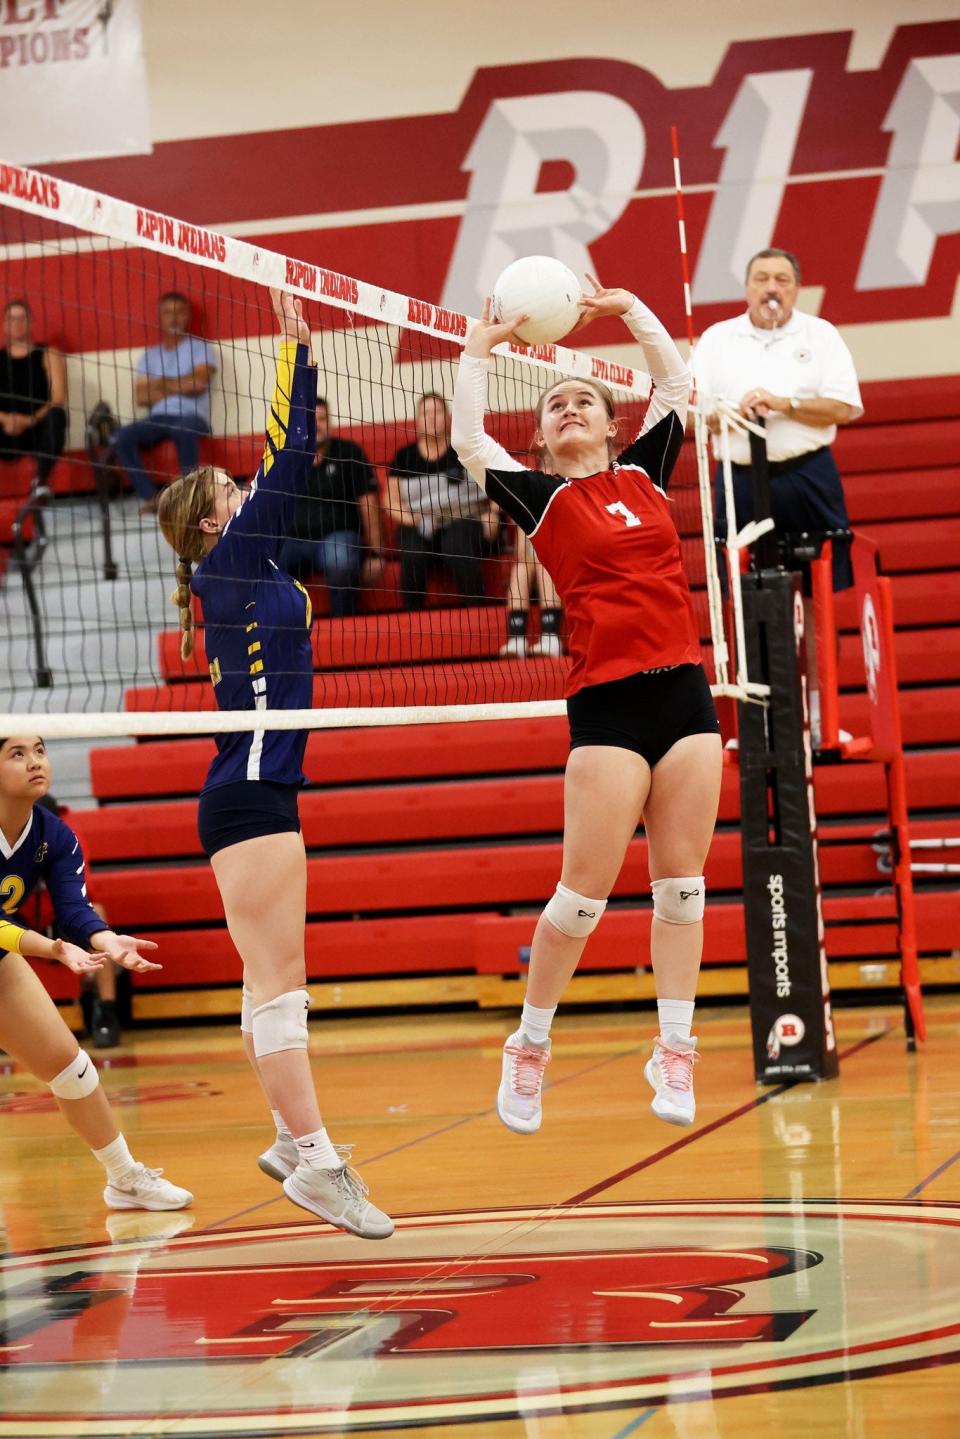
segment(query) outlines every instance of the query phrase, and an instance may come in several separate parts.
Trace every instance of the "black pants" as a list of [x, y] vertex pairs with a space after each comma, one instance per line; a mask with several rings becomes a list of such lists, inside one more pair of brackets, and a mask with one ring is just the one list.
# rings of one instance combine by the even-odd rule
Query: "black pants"
[[41, 482], [45, 482], [64, 448], [66, 436], [67, 416], [63, 408], [55, 405], [39, 423], [32, 426], [19, 435], [11, 438], [0, 431], [0, 459], [13, 459], [22, 456], [31, 456], [36, 459], [37, 477]]
[[414, 527], [404, 526], [399, 529], [399, 544], [401, 567], [401, 589], [405, 609], [418, 609], [423, 607], [429, 575], [434, 568], [442, 568], [450, 577], [454, 590], [459, 597], [475, 601], [482, 600], [484, 595], [482, 560], [482, 527], [479, 519], [465, 518], [452, 521], [427, 539]]
[[[850, 528], [840, 475], [829, 446], [806, 455], [771, 467], [770, 486], [771, 513], [778, 535]], [[737, 528], [742, 528], [753, 516], [752, 472], [750, 467], [733, 464], [732, 473]], [[848, 542], [834, 541], [832, 555], [833, 590], [839, 591], [852, 587], [854, 581]], [[722, 469], [718, 467], [716, 475], [716, 536], [726, 539], [727, 531]], [[723, 570], [721, 580], [725, 583], [726, 576]]]

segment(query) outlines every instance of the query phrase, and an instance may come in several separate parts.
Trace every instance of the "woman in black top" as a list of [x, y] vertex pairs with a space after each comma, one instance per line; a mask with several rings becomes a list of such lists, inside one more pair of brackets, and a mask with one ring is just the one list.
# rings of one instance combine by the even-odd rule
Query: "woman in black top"
[[423, 608], [430, 571], [440, 566], [446, 573], [447, 602], [478, 601], [484, 594], [482, 559], [484, 537], [491, 539], [496, 531], [496, 514], [477, 487], [469, 481], [450, 443], [450, 421], [448, 405], [441, 394], [427, 393], [418, 400], [415, 415], [415, 440], [398, 451], [390, 466], [388, 478], [388, 510], [398, 529], [403, 603], [408, 610]]
[[32, 314], [28, 303], [19, 299], [8, 302], [4, 310], [5, 347], [0, 350], [0, 459], [10, 459], [25, 455], [36, 457], [38, 482], [45, 482], [64, 448], [67, 420], [66, 409], [67, 393], [65, 360], [61, 352], [52, 347], [35, 343], [32, 336]]

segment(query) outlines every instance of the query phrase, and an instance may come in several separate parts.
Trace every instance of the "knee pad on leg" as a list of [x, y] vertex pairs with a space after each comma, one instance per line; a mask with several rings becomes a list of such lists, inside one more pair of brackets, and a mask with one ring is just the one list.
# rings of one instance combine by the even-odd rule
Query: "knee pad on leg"
[[57, 1098], [67, 1100], [76, 1100], [84, 1098], [96, 1090], [100, 1083], [98, 1071], [90, 1056], [82, 1049], [78, 1049], [76, 1056], [68, 1065], [49, 1082], [49, 1088]]
[[307, 1017], [309, 1006], [309, 996], [303, 989], [282, 994], [271, 1001], [252, 1010], [252, 1027], [255, 1053], [258, 1058], [273, 1053], [286, 1050], [307, 1048]]
[[589, 898], [579, 894], [558, 882], [554, 895], [548, 902], [543, 912], [546, 919], [559, 931], [569, 937], [585, 938], [597, 927], [608, 901]]
[[655, 881], [651, 884], [655, 917], [667, 923], [678, 924], [696, 923], [703, 919], [705, 906], [705, 879], [703, 875], [695, 877], [666, 878]]
[[253, 1018], [254, 1008], [252, 991], [244, 984], [242, 988], [241, 1014], [240, 1025], [242, 1033], [253, 1033]]

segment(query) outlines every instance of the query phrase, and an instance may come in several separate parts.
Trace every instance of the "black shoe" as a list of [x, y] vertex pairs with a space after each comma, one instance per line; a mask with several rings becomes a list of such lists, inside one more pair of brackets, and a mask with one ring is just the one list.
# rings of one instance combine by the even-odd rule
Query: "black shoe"
[[97, 999], [94, 1003], [90, 1031], [95, 1048], [111, 1048], [120, 1044], [121, 1030], [114, 1002]]

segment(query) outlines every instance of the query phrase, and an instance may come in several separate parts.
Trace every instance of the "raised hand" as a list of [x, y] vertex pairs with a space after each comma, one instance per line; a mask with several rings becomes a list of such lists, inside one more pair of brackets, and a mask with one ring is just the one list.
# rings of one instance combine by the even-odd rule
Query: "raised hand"
[[103, 960], [97, 956], [86, 952], [81, 948], [60, 938], [53, 942], [51, 957], [55, 960], [62, 963], [73, 973], [82, 975], [94, 972], [102, 968]]
[[311, 342], [310, 328], [303, 316], [301, 300], [282, 290], [271, 288], [270, 293], [273, 308], [283, 334], [288, 338], [309, 346]]
[[575, 333], [602, 316], [620, 316], [627, 313], [633, 305], [635, 297], [630, 291], [620, 288], [604, 288], [595, 276], [587, 273], [586, 278], [593, 288], [593, 295], [584, 294], [581, 304], [582, 313], [580, 318], [569, 333]]
[[147, 959], [139, 950], [156, 950], [157, 946], [154, 942], [127, 935], [119, 935], [109, 931], [103, 931], [94, 936], [93, 942], [98, 952], [111, 960], [120, 967], [136, 972], [159, 970], [162, 966]]
[[526, 314], [520, 314], [510, 317], [503, 321], [496, 321], [493, 317], [492, 299], [488, 296], [484, 302], [480, 320], [474, 326], [464, 348], [464, 353], [474, 357], [485, 358], [489, 356], [497, 345], [506, 342], [524, 343], [515, 333], [515, 328], [529, 318]]

